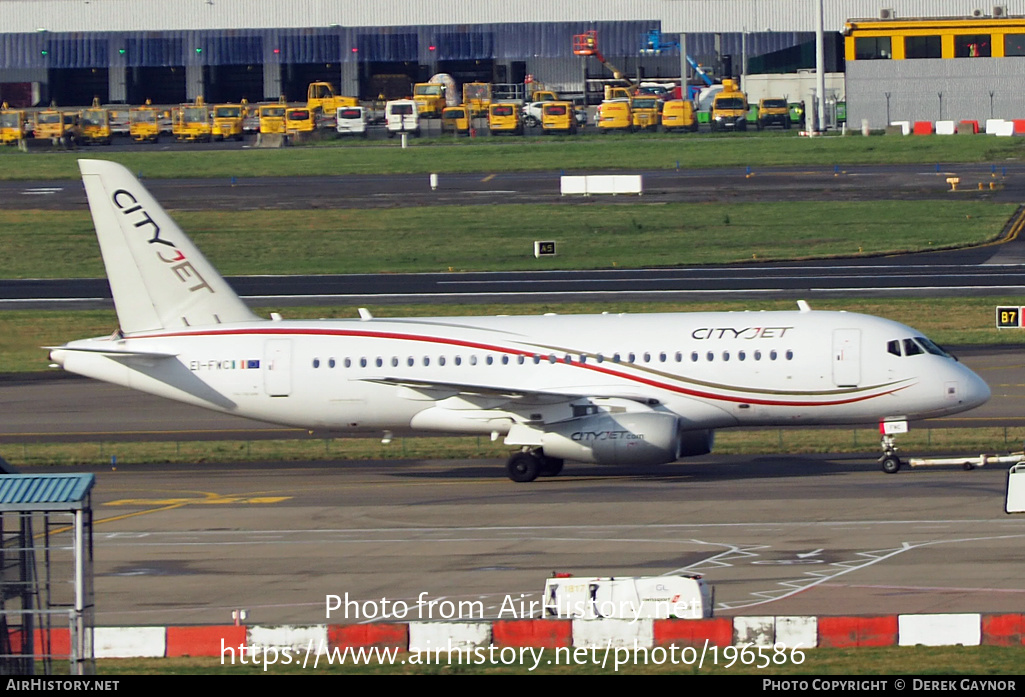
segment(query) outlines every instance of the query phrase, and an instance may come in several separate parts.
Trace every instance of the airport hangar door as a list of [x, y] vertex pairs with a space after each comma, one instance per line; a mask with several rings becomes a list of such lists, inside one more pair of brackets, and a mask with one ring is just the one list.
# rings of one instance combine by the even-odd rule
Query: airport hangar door
[[[203, 40], [203, 62], [202, 74], [204, 98], [207, 104], [238, 103], [244, 99], [253, 104], [264, 100], [264, 72], [263, 61], [264, 39], [260, 36], [226, 36], [212, 35]], [[305, 99], [306, 90], [304, 86], [301, 99]]]
[[125, 41], [126, 83], [126, 101], [130, 104], [144, 104], [148, 98], [155, 104], [179, 104], [187, 101], [186, 74], [183, 43], [181, 39], [149, 38], [138, 39], [130, 38]]

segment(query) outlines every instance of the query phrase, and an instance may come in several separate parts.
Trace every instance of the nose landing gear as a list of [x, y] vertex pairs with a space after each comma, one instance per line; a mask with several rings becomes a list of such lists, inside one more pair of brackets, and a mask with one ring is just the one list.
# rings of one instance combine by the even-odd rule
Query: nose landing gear
[[906, 421], [880, 421], [880, 428], [881, 438], [880, 445], [883, 453], [878, 461], [883, 472], [890, 474], [897, 473], [904, 464], [899, 456], [894, 435], [898, 433], [906, 433], [908, 429]]

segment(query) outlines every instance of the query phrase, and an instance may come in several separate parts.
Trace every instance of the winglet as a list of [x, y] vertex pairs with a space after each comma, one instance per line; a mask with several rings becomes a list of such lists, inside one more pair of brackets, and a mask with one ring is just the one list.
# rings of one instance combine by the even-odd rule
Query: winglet
[[258, 320], [184, 233], [135, 177], [124, 167], [114, 162], [94, 160], [78, 160], [97, 236], [122, 331], [128, 334], [145, 331]]

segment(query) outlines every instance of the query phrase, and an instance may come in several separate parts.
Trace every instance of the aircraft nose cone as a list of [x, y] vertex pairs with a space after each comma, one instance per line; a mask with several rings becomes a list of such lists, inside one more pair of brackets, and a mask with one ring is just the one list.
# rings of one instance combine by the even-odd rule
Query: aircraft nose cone
[[974, 372], [970, 372], [966, 381], [965, 400], [966, 404], [972, 407], [977, 407], [987, 402], [990, 398], [992, 393], [990, 388], [986, 382]]

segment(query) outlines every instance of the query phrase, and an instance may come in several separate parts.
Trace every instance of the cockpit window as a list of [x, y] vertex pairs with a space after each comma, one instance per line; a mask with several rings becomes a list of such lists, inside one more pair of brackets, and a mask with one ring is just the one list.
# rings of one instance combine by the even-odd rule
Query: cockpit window
[[913, 339], [907, 338], [903, 340], [904, 354], [908, 356], [923, 354], [924, 351]]
[[947, 357], [951, 357], [948, 353], [934, 343], [929, 339], [925, 337], [915, 337], [915, 341], [930, 354]]
[[892, 340], [887, 343], [887, 352], [898, 357], [902, 355], [899, 340]]

